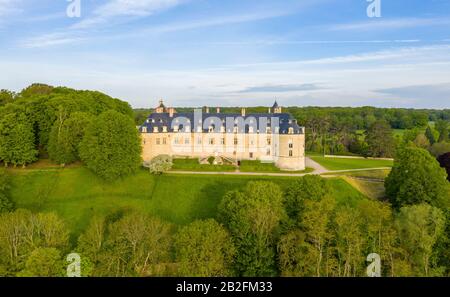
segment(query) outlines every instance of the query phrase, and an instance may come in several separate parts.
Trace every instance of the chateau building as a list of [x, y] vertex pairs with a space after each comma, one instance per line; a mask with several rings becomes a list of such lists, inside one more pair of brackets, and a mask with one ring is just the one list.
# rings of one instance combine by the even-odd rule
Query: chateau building
[[219, 108], [211, 109], [207, 107], [190, 112], [183, 112], [177, 113], [174, 108], [166, 107], [161, 100], [153, 112], [139, 128], [141, 134], [143, 150], [143, 160], [147, 162], [159, 155], [169, 155], [175, 157], [187, 157], [203, 159], [210, 157], [220, 158], [238, 163], [242, 160], [259, 160], [263, 162], [271, 162], [281, 169], [286, 170], [305, 170], [305, 128], [298, 125], [297, 121], [290, 114], [282, 112], [282, 107], [275, 102], [273, 106], [269, 108], [267, 113], [246, 113], [246, 109], [242, 108], [240, 113], [222, 113]]

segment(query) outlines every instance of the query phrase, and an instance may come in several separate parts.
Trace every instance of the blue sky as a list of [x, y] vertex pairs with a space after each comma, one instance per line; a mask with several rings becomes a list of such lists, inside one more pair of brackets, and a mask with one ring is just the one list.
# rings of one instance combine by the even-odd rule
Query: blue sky
[[369, 4], [366, 0], [106, 0], [81, 0], [81, 18], [70, 18], [66, 16], [67, 0], [0, 0], [0, 87], [18, 91], [33, 81], [82, 89], [95, 89], [129, 102], [134, 107], [153, 107], [160, 97], [173, 106], [203, 106], [270, 105], [276, 98], [284, 106], [361, 106], [450, 108], [450, 0], [381, 0], [382, 18], [369, 18], [365, 10]]

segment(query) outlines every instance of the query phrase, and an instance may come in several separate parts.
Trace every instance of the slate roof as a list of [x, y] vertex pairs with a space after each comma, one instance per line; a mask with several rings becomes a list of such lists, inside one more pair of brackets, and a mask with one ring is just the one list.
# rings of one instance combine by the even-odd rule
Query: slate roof
[[[288, 113], [254, 113], [246, 114], [243, 118], [240, 113], [202, 113], [202, 122], [203, 132], [208, 132], [208, 128], [205, 129], [205, 125], [207, 128], [211, 124], [204, 125], [206, 119], [213, 117], [219, 118], [225, 127], [227, 118], [233, 118], [233, 122], [237, 118], [242, 118], [247, 121], [247, 125], [245, 125], [245, 133], [249, 133], [249, 125], [250, 117], [255, 119], [253, 126], [260, 130], [260, 118], [263, 117], [269, 119], [274, 118], [278, 118], [280, 127], [279, 132], [281, 134], [288, 134], [289, 128], [293, 128], [293, 134], [304, 134], [304, 127], [299, 126], [296, 120]], [[174, 132], [172, 128], [172, 122], [176, 121], [177, 117], [183, 117], [188, 119], [190, 123], [190, 128], [191, 132], [196, 132], [197, 125], [193, 125], [194, 121], [194, 113], [174, 113], [172, 118], [169, 113], [152, 113], [147, 119], [144, 124], [139, 127], [139, 131], [143, 133], [143, 128], [146, 127], [147, 133], [154, 133], [154, 127], [158, 127], [158, 132], [163, 132], [163, 126], [167, 127], [167, 132]], [[180, 126], [179, 131], [185, 131], [184, 127], [178, 122], [173, 122], [174, 125]], [[267, 127], [271, 127], [271, 123], [267, 123]], [[225, 131], [228, 133], [233, 133], [233, 131]], [[239, 133], [243, 133], [243, 131], [239, 131]], [[265, 132], [264, 126], [263, 128]]]

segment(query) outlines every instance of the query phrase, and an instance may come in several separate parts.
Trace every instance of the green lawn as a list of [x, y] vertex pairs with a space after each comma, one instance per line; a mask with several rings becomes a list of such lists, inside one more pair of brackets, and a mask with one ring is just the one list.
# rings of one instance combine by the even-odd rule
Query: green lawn
[[383, 160], [363, 159], [341, 158], [325, 157], [321, 155], [317, 155], [313, 154], [308, 156], [329, 170], [346, 170], [359, 169], [372, 168], [389, 167], [393, 167], [393, 161], [389, 160]]
[[198, 160], [199, 159], [185, 158], [183, 159], [174, 159], [173, 161], [173, 165], [172, 170], [179, 171], [200, 171], [204, 172], [211, 171], [209, 172], [230, 171], [235, 171], [236, 169], [234, 166], [230, 165], [218, 165], [200, 164]]
[[[25, 208], [35, 211], [55, 211], [65, 219], [72, 233], [72, 240], [75, 240], [88, 224], [91, 217], [96, 214], [109, 214], [119, 211], [135, 209], [160, 217], [177, 225], [186, 224], [194, 220], [215, 217], [218, 204], [225, 193], [231, 190], [241, 188], [250, 180], [271, 180], [284, 189], [293, 181], [292, 177], [216, 176], [167, 174], [160, 176], [151, 176], [147, 170], [141, 170], [135, 175], [114, 183], [107, 183], [102, 181], [84, 167], [77, 168], [44, 170], [11, 170], [12, 178], [12, 186], [11, 195], [18, 208]], [[338, 178], [329, 180], [334, 190], [337, 201], [353, 203], [366, 197], [343, 180]]]
[[311, 168], [307, 168], [306, 170], [300, 171], [286, 171], [282, 170], [277, 167], [272, 163], [262, 163], [261, 161], [255, 160], [242, 160], [241, 163], [239, 170], [242, 172], [258, 172], [289, 173], [289, 172], [294, 173], [306, 173], [311, 172], [314, 170]]

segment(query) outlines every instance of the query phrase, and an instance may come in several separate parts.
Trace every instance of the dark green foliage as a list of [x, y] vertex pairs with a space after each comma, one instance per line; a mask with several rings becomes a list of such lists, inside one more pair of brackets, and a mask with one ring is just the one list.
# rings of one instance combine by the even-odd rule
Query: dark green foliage
[[2, 90], [4, 89], [0, 90], [0, 106], [5, 105], [8, 103], [14, 102], [13, 101], [16, 95], [15, 93], [7, 90]]
[[399, 151], [395, 160], [393, 169], [385, 181], [386, 193], [393, 206], [398, 209], [402, 206], [423, 203], [427, 203], [433, 206], [440, 207], [448, 207], [450, 202], [449, 191], [449, 185], [446, 179], [447, 175], [444, 169], [440, 167], [438, 162], [425, 150], [417, 148], [408, 147]]
[[285, 218], [285, 214], [282, 203], [282, 193], [280, 189], [277, 185], [270, 182], [249, 182], [243, 191], [236, 191], [227, 193], [219, 206], [219, 216], [221, 220], [230, 231], [233, 237], [237, 251], [235, 259], [235, 269], [237, 274], [241, 276], [268, 276], [276, 274], [275, 261], [275, 245], [280, 222]]
[[433, 133], [432, 128], [429, 126], [427, 126], [427, 128], [425, 132], [425, 135], [432, 146], [436, 141], [436, 140]]
[[75, 112], [67, 119], [63, 117], [55, 122], [50, 135], [48, 150], [51, 159], [59, 164], [70, 164], [79, 159], [79, 146], [84, 136], [86, 129], [94, 119], [91, 115], [81, 112]]
[[324, 197], [331, 194], [331, 188], [325, 179], [317, 175], [309, 175], [295, 180], [291, 184], [286, 190], [284, 197], [285, 208], [289, 217], [298, 223], [302, 213], [304, 209], [305, 200], [310, 200], [319, 201]]
[[8, 212], [14, 209], [14, 205], [9, 196], [10, 184], [10, 180], [6, 170], [2, 169], [0, 169], [0, 213], [4, 212]]
[[447, 180], [450, 181], [450, 152], [443, 154], [438, 157], [438, 161], [441, 167], [445, 169], [447, 173]]
[[[7, 91], [0, 91], [0, 160], [5, 160], [5, 164], [24, 165], [37, 159], [37, 148], [45, 158], [47, 148], [52, 159], [61, 164], [70, 163], [78, 159], [77, 147], [83, 132], [84, 127], [87, 123], [87, 117], [97, 116], [106, 110], [114, 110], [131, 118], [133, 113], [128, 103], [115, 99], [96, 91], [80, 91], [62, 87], [54, 87], [43, 84], [32, 84], [17, 95]], [[49, 149], [50, 135], [52, 134], [51, 147]]]
[[369, 127], [367, 131], [366, 138], [368, 145], [369, 155], [373, 157], [392, 157], [394, 153], [395, 148], [395, 144], [391, 128], [387, 122], [383, 120], [376, 122]]
[[137, 130], [132, 119], [118, 112], [112, 110], [103, 113], [87, 127], [85, 136], [80, 145], [80, 157], [87, 167], [104, 179], [111, 181], [131, 174], [137, 170], [141, 164], [141, 141]]
[[439, 137], [438, 141], [441, 142], [445, 142], [449, 140], [449, 122], [444, 120], [438, 120], [436, 123], [435, 127], [436, 129], [439, 133]]
[[0, 119], [0, 159], [4, 162], [6, 166], [9, 164], [13, 164], [14, 166], [21, 165], [25, 166], [27, 164], [37, 160], [37, 150], [35, 149], [34, 136], [32, 127], [30, 123], [26, 118], [26, 117], [20, 114], [10, 113]]
[[230, 276], [232, 272], [232, 262], [235, 251], [230, 234], [227, 230], [213, 219], [202, 221], [196, 221], [183, 228], [176, 234], [175, 241], [176, 259], [179, 266], [179, 274], [183, 276], [196, 277]]
[[62, 258], [62, 256], [59, 250], [54, 248], [36, 248], [30, 255], [27, 260], [25, 264], [25, 269], [18, 274], [19, 276], [30, 277], [59, 277], [64, 276], [64, 268], [65, 264]]

